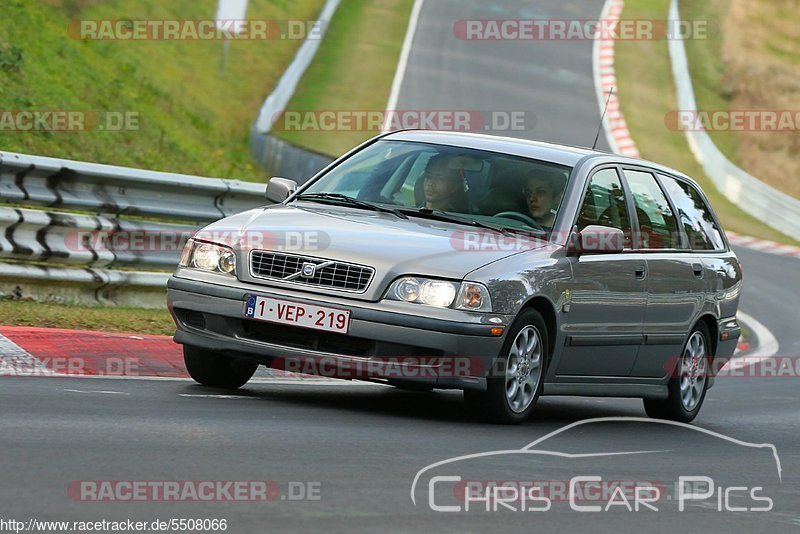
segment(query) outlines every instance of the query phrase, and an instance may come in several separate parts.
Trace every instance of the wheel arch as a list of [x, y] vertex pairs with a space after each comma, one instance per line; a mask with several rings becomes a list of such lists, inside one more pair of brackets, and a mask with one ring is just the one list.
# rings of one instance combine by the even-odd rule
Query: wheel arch
[[540, 295], [533, 297], [524, 303], [520, 310], [520, 313], [527, 309], [532, 309], [538, 312], [542, 317], [545, 323], [547, 329], [548, 347], [548, 362], [553, 356], [555, 351], [556, 339], [558, 332], [558, 327], [555, 307], [553, 303], [546, 297]]
[[702, 323], [707, 327], [711, 338], [709, 341], [711, 345], [711, 356], [716, 356], [719, 338], [718, 320], [712, 314], [704, 314], [696, 321], [695, 326]]

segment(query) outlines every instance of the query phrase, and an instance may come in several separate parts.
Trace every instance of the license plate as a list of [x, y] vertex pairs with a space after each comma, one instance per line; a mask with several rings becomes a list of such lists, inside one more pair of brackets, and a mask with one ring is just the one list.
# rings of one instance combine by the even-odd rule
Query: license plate
[[245, 305], [244, 314], [246, 318], [268, 322], [298, 326], [312, 329], [345, 334], [349, 331], [350, 319], [350, 311], [336, 308], [320, 306], [254, 295], [249, 295]]

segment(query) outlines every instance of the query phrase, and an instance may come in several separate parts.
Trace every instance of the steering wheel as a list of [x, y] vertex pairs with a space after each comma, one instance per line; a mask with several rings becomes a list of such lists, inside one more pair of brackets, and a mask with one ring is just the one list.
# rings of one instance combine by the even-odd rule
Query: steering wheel
[[511, 211], [506, 211], [499, 213], [495, 214], [494, 217], [502, 217], [512, 219], [521, 222], [530, 226], [535, 229], [541, 230], [542, 228], [533, 218], [529, 216], [519, 212]]

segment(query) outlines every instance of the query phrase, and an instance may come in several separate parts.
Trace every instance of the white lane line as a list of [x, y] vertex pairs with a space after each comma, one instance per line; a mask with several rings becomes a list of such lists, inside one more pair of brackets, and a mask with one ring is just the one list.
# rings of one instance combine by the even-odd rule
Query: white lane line
[[63, 391], [75, 393], [79, 393], [102, 394], [125, 395], [130, 395], [130, 393], [124, 392], [115, 391], [107, 390], [82, 390], [70, 389], [64, 388]]
[[382, 131], [386, 131], [386, 129], [391, 122], [390, 117], [390, 113], [396, 110], [397, 105], [401, 88], [403, 82], [412, 45], [418, 24], [420, 14], [424, 0], [415, 0], [410, 17], [408, 26], [396, 71], [387, 105]]
[[234, 395], [226, 395], [204, 394], [179, 394], [178, 396], [182, 397], [193, 398], [202, 398], [225, 399], [239, 399], [258, 400], [262, 398], [254, 396]]
[[751, 350], [747, 356], [731, 358], [722, 369], [734, 370], [738, 370], [755, 365], [762, 361], [766, 360], [778, 353], [780, 347], [779, 343], [775, 337], [767, 327], [753, 317], [743, 311], [738, 311], [737, 316], [746, 327], [753, 331], [758, 341], [758, 346]]
[[51, 376], [55, 373], [46, 367], [43, 363], [5, 336], [0, 335], [0, 376]]

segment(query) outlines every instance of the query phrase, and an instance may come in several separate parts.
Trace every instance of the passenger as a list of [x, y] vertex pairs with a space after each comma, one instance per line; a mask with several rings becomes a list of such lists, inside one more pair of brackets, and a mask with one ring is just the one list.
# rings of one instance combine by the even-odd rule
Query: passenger
[[423, 207], [438, 210], [463, 213], [469, 213], [469, 203], [467, 193], [468, 188], [463, 169], [458, 166], [457, 160], [451, 156], [441, 154], [432, 157], [428, 162], [423, 174], [424, 184], [423, 190], [425, 199]]
[[563, 194], [565, 185], [565, 177], [558, 175], [550, 175], [539, 173], [535, 173], [528, 177], [523, 191], [531, 218], [544, 230], [552, 230], [559, 203]]

